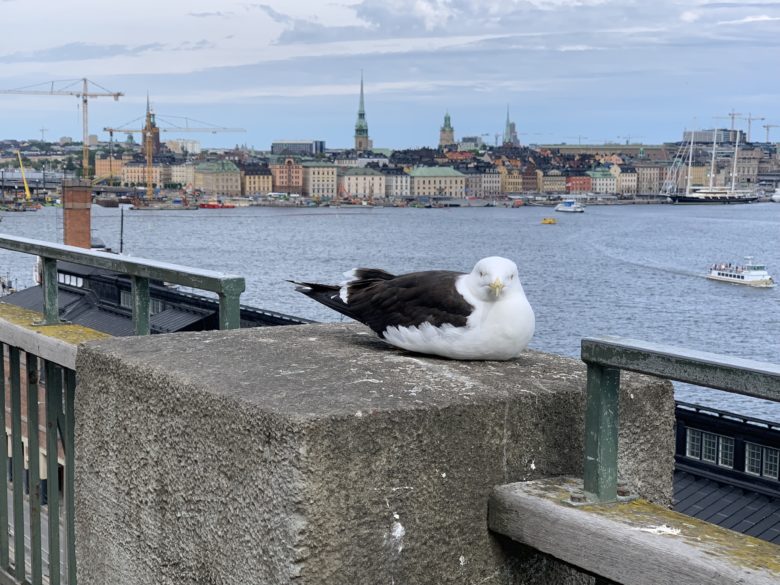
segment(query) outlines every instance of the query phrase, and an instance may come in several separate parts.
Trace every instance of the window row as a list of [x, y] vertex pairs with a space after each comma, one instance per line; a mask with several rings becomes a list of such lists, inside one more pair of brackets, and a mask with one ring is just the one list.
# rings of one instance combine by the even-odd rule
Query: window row
[[[728, 468], [734, 468], [734, 460], [735, 442], [733, 438], [695, 429], [687, 429], [686, 440], [686, 456], [694, 459]], [[780, 449], [749, 442], [745, 442], [745, 472], [749, 474], [775, 480], [780, 479]]]

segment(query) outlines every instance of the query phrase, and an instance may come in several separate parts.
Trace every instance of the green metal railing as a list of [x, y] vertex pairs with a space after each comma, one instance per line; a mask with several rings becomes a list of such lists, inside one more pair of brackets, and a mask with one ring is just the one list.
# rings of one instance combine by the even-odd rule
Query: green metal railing
[[[0, 410], [5, 417], [0, 440], [0, 585], [76, 584], [74, 484], [74, 411], [76, 380], [75, 365], [76, 347], [4, 320], [0, 325]], [[246, 285], [242, 277], [24, 238], [0, 235], [0, 248], [38, 256], [42, 259], [43, 319], [38, 325], [59, 324], [57, 260], [111, 270], [131, 276], [134, 331], [136, 335], [148, 335], [150, 331], [150, 280], [156, 280], [214, 292], [219, 296], [219, 321], [221, 330], [240, 327], [240, 296]], [[43, 474], [39, 461], [44, 455], [46, 463]]]
[[595, 501], [608, 502], [617, 500], [617, 466], [620, 370], [627, 370], [773, 401], [780, 402], [780, 366], [755, 361], [617, 337], [583, 338], [580, 357], [587, 365], [587, 397], [585, 433], [584, 489]]
[[219, 300], [219, 315], [220, 329], [234, 329], [240, 327], [240, 295], [245, 289], [245, 281], [243, 277], [144, 259], [133, 258], [117, 254], [87, 250], [82, 248], [19, 237], [0, 235], [0, 248], [38, 256], [42, 259], [42, 282], [44, 301], [44, 315], [43, 324], [59, 324], [57, 264], [58, 260], [111, 270], [132, 276], [132, 307], [135, 335], [145, 335], [150, 333], [150, 311], [149, 280], [156, 280], [217, 293]]
[[[7, 435], [6, 424], [2, 425], [0, 441], [0, 536], [0, 583], [12, 585], [27, 583], [33, 585], [69, 583], [76, 584], [74, 482], [74, 420], [75, 372], [71, 369], [23, 350], [16, 346], [0, 342], [0, 412], [10, 417], [11, 435]], [[46, 456], [45, 493], [39, 461], [41, 432], [45, 433]], [[42, 401], [45, 405], [44, 426], [40, 422], [39, 409]], [[61, 485], [59, 469], [60, 452], [64, 463]], [[6, 409], [7, 396], [10, 401], [10, 414]], [[41, 545], [45, 537], [47, 548]], [[26, 409], [21, 405], [25, 397]], [[22, 416], [26, 417], [26, 430]], [[26, 456], [24, 443], [27, 439]]]

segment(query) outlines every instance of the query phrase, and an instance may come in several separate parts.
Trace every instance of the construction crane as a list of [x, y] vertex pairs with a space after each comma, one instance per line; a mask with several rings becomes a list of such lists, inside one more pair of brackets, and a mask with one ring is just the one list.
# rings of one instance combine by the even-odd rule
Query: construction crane
[[730, 118], [731, 120], [731, 130], [733, 131], [735, 128], [735, 120], [742, 117], [742, 114], [734, 111], [732, 107], [732, 111], [725, 116], [720, 116], [715, 118], [718, 119], [723, 119]]
[[771, 128], [775, 128], [780, 127], [780, 125], [774, 124], [765, 124], [761, 126], [766, 129], [766, 137], [765, 142], [769, 144], [769, 133]]
[[765, 121], [765, 117], [753, 117], [751, 113], [748, 113], [748, 115], [745, 119], [747, 120], [748, 127], [747, 134], [747, 142], [751, 142], [751, 133], [752, 121]]
[[[0, 90], [0, 94], [29, 95], [62, 95], [73, 96], [81, 99], [82, 109], [83, 137], [83, 149], [82, 176], [86, 179], [91, 178], [89, 164], [88, 102], [89, 98], [104, 97], [113, 97], [115, 102], [124, 94], [120, 92], [112, 92], [85, 78], [75, 80], [53, 81], [41, 84], [8, 90]], [[104, 91], [89, 91], [89, 83], [103, 90]], [[78, 83], [82, 84], [81, 90], [71, 89]], [[36, 89], [34, 88], [49, 85], [49, 90]], [[54, 84], [67, 84], [60, 87]]]
[[[208, 132], [212, 133], [223, 132], [245, 132], [244, 128], [208, 127], [195, 127], [185, 126], [157, 127], [156, 119], [147, 95], [147, 106], [144, 127], [139, 129], [121, 127], [115, 128], [107, 127], [102, 130], [109, 133], [110, 141], [113, 145], [113, 133], [117, 132], [129, 134], [141, 133], [146, 163], [146, 198], [151, 199], [153, 195], [154, 182], [153, 177], [153, 171], [154, 141], [155, 131], [160, 132]], [[190, 119], [185, 118], [187, 125]]]
[[18, 150], [16, 151], [19, 161], [21, 174], [24, 186], [25, 196], [26, 201], [31, 201], [31, 193], [28, 184], [22, 160], [21, 152]]

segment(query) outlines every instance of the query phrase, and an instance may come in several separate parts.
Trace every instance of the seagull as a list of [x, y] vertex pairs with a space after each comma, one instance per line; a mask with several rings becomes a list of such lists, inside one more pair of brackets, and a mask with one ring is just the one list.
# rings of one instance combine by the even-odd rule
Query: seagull
[[519, 280], [517, 265], [509, 259], [495, 256], [481, 259], [470, 273], [436, 270], [394, 275], [380, 269], [357, 268], [345, 273], [347, 280], [337, 285], [290, 281], [297, 285], [296, 290], [329, 307], [368, 326], [382, 339], [390, 345], [410, 351], [461, 360], [507, 360], [515, 358], [528, 346], [535, 330], [535, 316]]

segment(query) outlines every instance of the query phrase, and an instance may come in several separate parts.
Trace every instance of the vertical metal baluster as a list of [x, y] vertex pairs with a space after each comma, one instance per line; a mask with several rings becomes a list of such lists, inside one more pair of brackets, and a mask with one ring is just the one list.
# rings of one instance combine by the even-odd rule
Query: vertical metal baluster
[[23, 508], [24, 473], [21, 413], [20, 349], [10, 345], [9, 352], [10, 380], [11, 384], [12, 452], [13, 509], [14, 525], [14, 575], [17, 581], [24, 582], [26, 573], [25, 560], [25, 543], [24, 536], [25, 532]]
[[587, 395], [585, 432], [584, 490], [593, 495], [601, 502], [615, 501], [617, 497], [617, 458], [618, 436], [618, 414], [620, 370], [595, 364], [587, 363]]
[[59, 323], [58, 288], [58, 282], [57, 263], [56, 259], [41, 257], [42, 261], [42, 285], [44, 300], [44, 317], [43, 324], [50, 325]]
[[30, 527], [30, 549], [31, 585], [42, 585], [41, 521], [41, 500], [39, 459], [40, 455], [39, 446], [39, 426], [38, 385], [39, 369], [37, 356], [25, 352], [27, 387], [27, 409], [28, 461], [29, 513]]
[[68, 585], [76, 585], [75, 519], [74, 481], [75, 477], [75, 455], [74, 451], [75, 439], [75, 404], [76, 372], [66, 368], [65, 373], [65, 430], [64, 437], [65, 459], [65, 498], [66, 520], [66, 539], [68, 564]]
[[53, 362], [45, 361], [46, 375], [46, 423], [47, 433], [46, 437], [47, 464], [48, 526], [49, 550], [49, 585], [60, 585], [60, 542], [59, 517], [60, 505], [58, 484], [59, 480], [58, 465], [59, 442], [58, 421], [62, 414], [62, 369]]
[[150, 335], [150, 308], [149, 279], [142, 277], [132, 276], [132, 305], [134, 328], [134, 335]]
[[2, 426], [0, 432], [0, 440], [2, 444], [0, 448], [0, 482], [0, 493], [4, 495], [0, 499], [0, 570], [8, 572], [10, 568], [9, 547], [9, 527], [8, 500], [7, 496], [8, 490], [8, 440], [6, 429], [6, 399], [5, 344], [0, 343], [0, 413], [2, 413]]
[[218, 293], [219, 301], [219, 321], [220, 329], [236, 329], [240, 328], [240, 295], [245, 289], [245, 282], [243, 278], [236, 278], [224, 283], [223, 292]]

